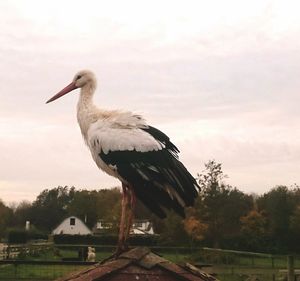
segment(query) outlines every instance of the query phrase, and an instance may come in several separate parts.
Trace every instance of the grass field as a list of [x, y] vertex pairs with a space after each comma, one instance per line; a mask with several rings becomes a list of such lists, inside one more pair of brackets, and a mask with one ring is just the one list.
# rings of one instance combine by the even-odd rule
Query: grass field
[[[273, 275], [276, 271], [275, 280], [279, 280], [278, 269], [286, 269], [287, 264], [287, 260], [285, 256], [275, 256], [247, 254], [239, 254], [230, 252], [222, 251], [221, 254], [211, 251], [206, 251], [201, 254], [198, 252], [184, 251], [173, 248], [168, 249], [153, 249], [153, 251], [161, 255], [165, 258], [173, 262], [181, 264], [188, 262], [200, 265], [203, 264], [210, 264], [213, 266], [205, 268], [208, 272], [212, 271], [218, 273], [219, 280], [224, 281], [243, 281], [247, 279], [250, 274], [255, 274], [265, 281], [273, 281]], [[31, 265], [0, 265], [0, 280], [53, 280], [74, 271], [81, 270], [87, 266], [69, 265]], [[26, 257], [27, 260], [60, 261], [64, 258], [78, 258], [78, 251], [71, 247], [59, 247], [52, 250], [43, 252], [36, 256]], [[97, 248], [96, 255], [97, 261], [101, 261], [112, 254], [112, 250]], [[295, 259], [295, 267], [300, 268], [300, 258]]]
[[86, 268], [86, 266], [70, 265], [67, 266], [63, 265], [29, 265], [20, 265], [16, 266], [12, 265], [4, 265], [0, 266], [0, 280], [21, 280], [25, 279], [32, 280], [53, 280], [57, 278], [65, 275], [72, 272], [80, 270]]

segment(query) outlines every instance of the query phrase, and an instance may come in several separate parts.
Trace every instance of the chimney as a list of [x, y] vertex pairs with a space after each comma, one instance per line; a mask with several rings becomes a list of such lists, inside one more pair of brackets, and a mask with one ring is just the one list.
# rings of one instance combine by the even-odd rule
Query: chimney
[[26, 231], [29, 231], [30, 229], [30, 221], [26, 221], [25, 228]]

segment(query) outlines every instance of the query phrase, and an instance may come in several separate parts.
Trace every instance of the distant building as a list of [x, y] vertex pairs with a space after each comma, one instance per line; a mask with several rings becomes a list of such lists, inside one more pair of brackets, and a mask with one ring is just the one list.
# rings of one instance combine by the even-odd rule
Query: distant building
[[[131, 229], [131, 232], [129, 233], [136, 235], [155, 235], [151, 221], [147, 220], [135, 220]], [[113, 227], [113, 223], [103, 220], [99, 220], [96, 225], [94, 229], [95, 234], [96, 233], [100, 233]]]
[[74, 216], [70, 216], [62, 221], [52, 232], [53, 235], [67, 234], [74, 235], [85, 235], [92, 234], [92, 232], [85, 224], [82, 220]]
[[25, 230], [28, 231], [30, 230], [30, 221], [26, 221], [25, 226]]
[[131, 229], [131, 233], [133, 234], [140, 235], [154, 235], [154, 232], [152, 223], [148, 220], [135, 220]]

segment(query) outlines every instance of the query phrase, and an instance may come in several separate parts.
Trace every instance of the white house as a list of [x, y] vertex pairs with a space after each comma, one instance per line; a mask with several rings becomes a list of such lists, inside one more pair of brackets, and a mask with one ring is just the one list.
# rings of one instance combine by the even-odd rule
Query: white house
[[154, 232], [152, 223], [148, 220], [135, 220], [131, 229], [131, 234], [140, 235], [154, 235]]
[[65, 234], [76, 235], [76, 234], [83, 235], [92, 234], [92, 232], [85, 224], [82, 220], [74, 216], [70, 216], [62, 221], [52, 232], [53, 235]]
[[[152, 224], [149, 220], [135, 220], [133, 223], [133, 225], [130, 233], [136, 235], [154, 235], [154, 232]], [[100, 234], [102, 230], [106, 230], [112, 228], [113, 226], [114, 225], [110, 222], [105, 221], [103, 220], [99, 220], [96, 225], [95, 228], [95, 232], [98, 233], [100, 232]]]

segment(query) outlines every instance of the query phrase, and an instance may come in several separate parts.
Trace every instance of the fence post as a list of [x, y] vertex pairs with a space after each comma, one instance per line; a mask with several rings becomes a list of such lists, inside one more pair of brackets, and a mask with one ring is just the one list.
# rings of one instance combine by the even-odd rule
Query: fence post
[[10, 247], [11, 246], [7, 245], [6, 250], [6, 257], [4, 258], [9, 259], [10, 257]]
[[287, 256], [287, 278], [288, 276], [287, 280], [289, 281], [293, 281], [295, 280], [294, 271], [294, 257], [292, 255], [288, 255], [290, 256]]

